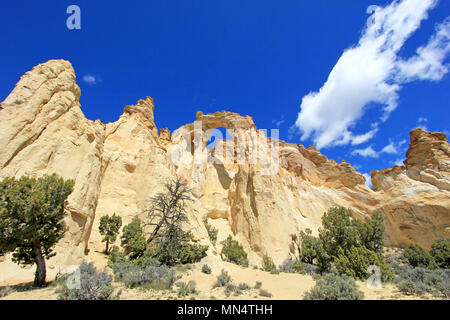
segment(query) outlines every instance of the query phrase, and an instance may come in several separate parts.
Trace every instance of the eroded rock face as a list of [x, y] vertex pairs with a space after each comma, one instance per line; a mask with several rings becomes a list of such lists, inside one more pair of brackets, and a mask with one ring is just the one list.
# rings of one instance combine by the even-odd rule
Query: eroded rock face
[[388, 220], [388, 238], [393, 245], [404, 246], [413, 243], [418, 243], [426, 247], [430, 247], [433, 241], [441, 237], [449, 238], [450, 214], [450, 194], [449, 190], [450, 176], [450, 150], [447, 138], [444, 133], [430, 133], [418, 128], [410, 132], [410, 144], [405, 165], [401, 167], [397, 166], [381, 171], [375, 171], [371, 173], [373, 186], [381, 200], [377, 208], [386, 213]]
[[[250, 254], [250, 263], [258, 264], [263, 254], [269, 254], [278, 265], [289, 256], [290, 235], [310, 227], [317, 235], [323, 213], [332, 206], [345, 206], [353, 209], [358, 217], [366, 217], [376, 210], [383, 210], [389, 219], [387, 237], [392, 245], [404, 246], [414, 241], [428, 247], [437, 237], [449, 237], [450, 217], [449, 176], [450, 172], [449, 145], [445, 135], [417, 130], [411, 131], [411, 141], [405, 166], [372, 172], [373, 190], [366, 187], [364, 177], [345, 161], [338, 163], [322, 155], [316, 148], [289, 143], [267, 136], [256, 128], [251, 117], [225, 111], [209, 114], [197, 113], [196, 122], [184, 125], [172, 133], [166, 129], [158, 130], [153, 116], [154, 106], [153, 98], [147, 98], [125, 107], [123, 115], [113, 124], [87, 120], [81, 111], [79, 102], [80, 90], [75, 81], [75, 73], [70, 63], [62, 60], [52, 60], [34, 68], [23, 76], [12, 92], [0, 106], [0, 177], [28, 175], [35, 176], [56, 173], [67, 179], [75, 179], [75, 189], [69, 200], [67, 216], [69, 232], [57, 247], [56, 265], [75, 264], [85, 258], [89, 251], [101, 251], [104, 245], [98, 231], [99, 219], [104, 215], [119, 214], [126, 225], [136, 214], [144, 218], [149, 198], [162, 190], [163, 182], [178, 174], [188, 181], [192, 190], [193, 203], [188, 208], [189, 222], [185, 227], [191, 230], [199, 241], [210, 246], [209, 256], [220, 253], [220, 241], [232, 234], [241, 242]], [[223, 127], [233, 134], [232, 141], [217, 137], [214, 148], [208, 149], [206, 145], [210, 130]], [[218, 243], [215, 247], [210, 241], [202, 220], [207, 216], [211, 224], [219, 229]], [[254, 145], [258, 145], [265, 161], [251, 161]], [[243, 147], [236, 141], [246, 141]]]

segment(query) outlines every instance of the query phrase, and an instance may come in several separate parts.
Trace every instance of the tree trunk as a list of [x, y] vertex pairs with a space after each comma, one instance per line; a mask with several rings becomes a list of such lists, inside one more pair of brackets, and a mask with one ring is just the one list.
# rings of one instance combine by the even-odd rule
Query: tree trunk
[[33, 251], [36, 264], [36, 270], [35, 274], [34, 285], [40, 287], [44, 285], [45, 284], [46, 274], [46, 265], [44, 255], [43, 257], [41, 246], [38, 244], [34, 245], [33, 246]]
[[109, 240], [106, 240], [106, 243], [105, 254], [109, 254], [108, 253], [109, 249], [108, 251], [109, 245]]

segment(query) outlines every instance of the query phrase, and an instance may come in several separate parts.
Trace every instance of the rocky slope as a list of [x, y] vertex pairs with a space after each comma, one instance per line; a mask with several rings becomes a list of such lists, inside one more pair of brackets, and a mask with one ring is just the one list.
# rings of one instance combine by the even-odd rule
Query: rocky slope
[[[123, 114], [116, 122], [105, 124], [98, 120], [94, 122], [86, 119], [81, 110], [79, 101], [80, 90], [76, 83], [75, 73], [70, 63], [62, 60], [51, 60], [34, 68], [23, 76], [9, 96], [0, 105], [0, 177], [28, 175], [35, 176], [53, 173], [75, 180], [75, 189], [69, 200], [67, 220], [69, 232], [58, 246], [54, 264], [63, 265], [75, 264], [89, 256], [89, 250], [99, 251], [104, 248], [97, 230], [101, 215], [121, 214], [125, 225], [136, 215], [144, 217], [149, 198], [161, 190], [163, 182], [168, 178], [180, 175], [189, 181], [194, 201], [189, 208], [189, 222], [185, 227], [192, 230], [200, 242], [210, 246], [209, 255], [216, 255], [220, 250], [220, 245], [212, 246], [202, 221], [206, 216], [219, 231], [219, 242], [231, 234], [244, 244], [250, 255], [250, 263], [258, 264], [263, 254], [269, 254], [278, 263], [287, 258], [290, 235], [309, 227], [317, 234], [323, 212], [336, 205], [352, 208], [359, 217], [368, 216], [376, 210], [383, 210], [388, 218], [387, 238], [392, 245], [403, 246], [415, 242], [428, 247], [435, 238], [450, 236], [450, 146], [444, 134], [427, 132], [417, 129], [411, 132], [411, 140], [405, 166], [372, 172], [373, 190], [366, 187], [364, 177], [349, 164], [328, 159], [313, 147], [306, 147], [270, 138], [256, 128], [251, 117], [225, 111], [209, 114], [197, 113], [195, 122], [183, 126], [172, 133], [165, 129], [158, 130], [153, 116], [154, 102], [149, 97], [132, 106], [126, 106]], [[234, 140], [223, 140], [217, 136], [214, 150], [207, 148], [206, 142], [211, 129], [225, 127], [232, 133]], [[257, 161], [251, 161], [255, 144], [258, 148]], [[245, 146], [233, 145], [232, 141], [247, 141]]]

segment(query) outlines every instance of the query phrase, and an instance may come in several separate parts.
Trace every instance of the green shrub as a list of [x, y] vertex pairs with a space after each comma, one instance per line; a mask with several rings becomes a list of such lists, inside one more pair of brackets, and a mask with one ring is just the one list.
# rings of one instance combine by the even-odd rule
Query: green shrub
[[224, 255], [226, 259], [226, 260], [233, 263], [246, 267], [248, 266], [248, 261], [247, 254], [242, 246], [236, 241], [232, 239], [231, 234], [228, 238], [221, 243], [223, 246], [221, 253], [222, 259]]
[[323, 249], [322, 244], [319, 238], [312, 236], [312, 232], [309, 228], [304, 231], [300, 231], [301, 247], [301, 261], [307, 263], [312, 264], [317, 257]]
[[135, 216], [132, 220], [128, 225], [124, 226], [121, 239], [121, 245], [124, 249], [124, 253], [132, 259], [135, 259], [143, 255], [147, 248], [147, 242], [141, 225], [142, 223], [139, 217]]
[[226, 297], [229, 297], [233, 292], [235, 296], [236, 296], [242, 293], [238, 288], [238, 287], [231, 283], [228, 283], [225, 287], [225, 293]]
[[367, 279], [369, 266], [374, 265], [381, 269], [381, 280], [384, 282], [392, 281], [395, 277], [393, 270], [387, 265], [382, 255], [376, 252], [369, 250], [364, 247], [352, 247], [351, 249], [345, 252], [340, 247], [339, 255], [334, 260], [337, 271], [341, 274], [345, 274], [354, 278], [362, 280]]
[[99, 232], [103, 237], [102, 242], [106, 242], [105, 253], [106, 254], [110, 253], [109, 252], [109, 244], [113, 243], [115, 242], [121, 226], [122, 226], [122, 221], [121, 217], [114, 214], [113, 215], [112, 217], [106, 216], [102, 216], [100, 219]]
[[157, 248], [155, 257], [164, 264], [169, 265], [193, 263], [199, 262], [203, 258], [205, 257], [208, 246], [204, 245], [199, 245], [191, 242], [193, 237], [193, 235], [189, 232], [184, 232], [178, 236], [173, 237], [171, 241], [165, 241], [164, 243], [160, 243], [157, 239], [155, 242]]
[[210, 239], [214, 246], [216, 244], [218, 233], [218, 229], [214, 228], [213, 226], [209, 224], [208, 219], [206, 216], [203, 221], [206, 229], [208, 233], [208, 235]]
[[220, 287], [224, 287], [230, 283], [231, 283], [231, 278], [226, 270], [222, 270], [220, 275], [217, 278], [217, 280], [213, 287], [213, 288]]
[[202, 272], [206, 274], [211, 274], [212, 271], [210, 267], [206, 264], [205, 263], [202, 267]]
[[267, 255], [264, 255], [263, 260], [262, 268], [264, 270], [262, 271], [271, 272], [277, 269], [271, 257]]
[[250, 290], [250, 286], [246, 283], [241, 283], [238, 285], [238, 289], [242, 291]]
[[160, 264], [159, 262], [151, 258], [142, 258], [136, 260], [113, 264], [114, 277], [116, 281], [121, 282], [128, 288], [135, 288], [137, 287], [145, 289], [149, 289], [164, 290], [171, 289], [177, 279], [174, 270], [165, 265]]
[[364, 295], [358, 288], [353, 278], [345, 275], [327, 274], [318, 281], [315, 286], [310, 291], [305, 294], [304, 298], [307, 300], [359, 300], [363, 299]]
[[420, 292], [416, 291], [416, 287], [414, 283], [410, 280], [403, 280], [396, 284], [399, 291], [405, 294], [410, 295], [416, 294]]
[[116, 246], [113, 246], [110, 250], [108, 258], [107, 266], [112, 267], [115, 263], [124, 262], [126, 261], [126, 257], [124, 253]]
[[352, 212], [348, 209], [339, 207], [337, 208], [332, 208], [327, 212], [326, 212], [322, 218], [323, 229], [319, 229], [319, 237], [326, 253], [331, 257], [337, 257], [339, 248], [349, 251], [352, 246], [358, 246], [359, 242], [359, 234], [356, 221], [354, 218]]
[[[104, 272], [99, 272], [92, 263], [85, 263], [81, 264], [76, 272], [62, 278], [60, 282], [61, 286], [57, 291], [59, 294], [58, 299], [63, 300], [105, 300], [112, 299], [114, 289], [111, 284], [112, 276]], [[68, 287], [68, 281], [70, 284]]]
[[432, 244], [430, 252], [431, 255], [434, 259], [437, 265], [441, 268], [450, 269], [450, 239], [439, 239]]
[[416, 267], [420, 267], [432, 269], [436, 269], [438, 267], [437, 266], [432, 256], [424, 249], [418, 245], [411, 245], [403, 252], [404, 256], [408, 261], [411, 266]]
[[178, 290], [178, 297], [185, 297], [193, 294], [197, 294], [196, 287], [196, 282], [191, 280], [187, 283], [181, 282], [176, 283], [176, 285], [179, 289]]
[[258, 290], [261, 289], [262, 285], [262, 282], [258, 281], [255, 283], [254, 289]]
[[385, 229], [384, 223], [385, 217], [382, 212], [376, 212], [372, 214], [371, 219], [365, 218], [364, 222], [356, 221], [356, 225], [359, 233], [360, 244], [369, 250], [377, 252], [382, 253], [384, 247], [383, 236]]
[[268, 297], [268, 298], [272, 297], [272, 294], [266, 290], [264, 289], [260, 289], [259, 294], [260, 296], [264, 297]]

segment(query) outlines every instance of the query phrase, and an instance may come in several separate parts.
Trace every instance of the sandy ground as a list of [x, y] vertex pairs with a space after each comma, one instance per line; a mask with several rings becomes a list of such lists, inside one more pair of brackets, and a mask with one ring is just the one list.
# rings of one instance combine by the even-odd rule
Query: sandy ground
[[[179, 281], [187, 282], [193, 279], [196, 283], [197, 294], [182, 298], [186, 300], [193, 299], [199, 300], [218, 299], [239, 299], [243, 300], [266, 299], [299, 300], [303, 298], [304, 293], [310, 290], [315, 285], [315, 281], [310, 275], [291, 274], [287, 273], [273, 274], [249, 267], [245, 268], [222, 261], [214, 257], [207, 257], [200, 263], [178, 268], [177, 272], [181, 277]], [[48, 300], [57, 299], [56, 287], [51, 285], [42, 289], [31, 289], [30, 285], [33, 278], [34, 268], [29, 268], [16, 273], [14, 277], [0, 283], [0, 290], [10, 286], [10, 294], [0, 299], [13, 300]], [[114, 283], [118, 290], [121, 290], [120, 299], [127, 300], [145, 300], [178, 299], [175, 285], [172, 291], [161, 291], [124, 288], [122, 284]], [[365, 294], [365, 299], [376, 300], [423, 299], [419, 297], [407, 296], [399, 292], [394, 285], [390, 284], [383, 285], [381, 289], [369, 289], [364, 282], [357, 282], [360, 289]], [[226, 296], [224, 288], [212, 288], [222, 269], [226, 270], [232, 278], [233, 284], [238, 285], [242, 283], [248, 284], [252, 289], [243, 291], [240, 295], [234, 295]], [[99, 269], [103, 269], [107, 266], [103, 255], [99, 253], [91, 254], [89, 260], [93, 261]], [[262, 289], [272, 293], [272, 298], [259, 296], [259, 290], [253, 288], [257, 282], [262, 282]], [[211, 267], [212, 273], [208, 275], [201, 272], [201, 266], [206, 263]], [[47, 280], [51, 282], [58, 271], [50, 269]], [[2, 265], [3, 272], [9, 268], [13, 269], [17, 267]]]

